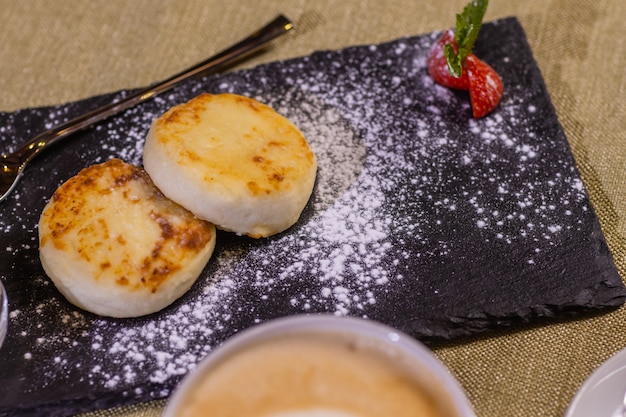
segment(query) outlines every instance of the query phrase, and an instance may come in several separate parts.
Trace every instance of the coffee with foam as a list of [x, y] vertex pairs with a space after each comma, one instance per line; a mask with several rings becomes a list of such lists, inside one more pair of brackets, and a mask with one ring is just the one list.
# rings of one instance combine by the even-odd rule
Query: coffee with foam
[[418, 364], [414, 358], [389, 343], [350, 333], [339, 332], [335, 330], [326, 331], [294, 330], [250, 341], [221, 352], [205, 366], [200, 366], [190, 381], [185, 381], [184, 387], [167, 410], [166, 416], [195, 417], [205, 416], [209, 411], [211, 416], [264, 417], [340, 417], [419, 416], [423, 417], [472, 416], [472, 412], [459, 412], [456, 403], [440, 382], [424, 364]]

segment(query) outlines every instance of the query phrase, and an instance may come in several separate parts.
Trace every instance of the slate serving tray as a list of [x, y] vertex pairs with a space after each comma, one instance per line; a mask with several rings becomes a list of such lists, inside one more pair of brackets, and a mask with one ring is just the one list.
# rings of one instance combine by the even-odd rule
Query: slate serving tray
[[[500, 108], [484, 119], [473, 121], [467, 95], [434, 85], [425, 69], [425, 56], [439, 33], [400, 39], [383, 44], [320, 52], [304, 57], [194, 81], [82, 133], [35, 160], [13, 195], [0, 205], [0, 276], [8, 291], [11, 311], [8, 337], [0, 354], [0, 416], [54, 416], [166, 397], [185, 374], [214, 347], [237, 331], [278, 316], [313, 313], [361, 316], [390, 324], [428, 343], [462, 337], [503, 327], [553, 320], [615, 308], [624, 302], [626, 295], [524, 33], [515, 17], [484, 24], [475, 52], [501, 73], [506, 88]], [[151, 122], [169, 107], [204, 92], [232, 92], [254, 97], [274, 107], [301, 128], [319, 157], [319, 173], [314, 193], [298, 224], [279, 236], [255, 241], [220, 231], [215, 254], [192, 290], [172, 306], [147, 318], [120, 320], [97, 317], [69, 305], [44, 274], [38, 259], [36, 226], [40, 212], [56, 188], [82, 168], [115, 157], [141, 165], [143, 139]], [[124, 91], [64, 105], [0, 114], [1, 150], [11, 149], [37, 132], [128, 93]]]

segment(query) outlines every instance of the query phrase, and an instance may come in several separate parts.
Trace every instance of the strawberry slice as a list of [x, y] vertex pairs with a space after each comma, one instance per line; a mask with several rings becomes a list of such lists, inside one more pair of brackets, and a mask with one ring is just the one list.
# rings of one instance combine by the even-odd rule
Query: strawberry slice
[[463, 90], [468, 90], [469, 86], [467, 71], [463, 71], [460, 78], [455, 77], [449, 72], [446, 58], [444, 54], [444, 48], [446, 44], [451, 44], [455, 52], [459, 52], [455, 40], [454, 30], [448, 29], [442, 36], [432, 47], [427, 58], [427, 68], [430, 75], [434, 81], [443, 86]]
[[466, 57], [464, 68], [469, 80], [469, 91], [472, 110], [474, 118], [480, 118], [488, 114], [496, 108], [501, 100], [503, 89], [503, 84], [501, 79], [493, 68], [470, 53]]
[[469, 90], [470, 99], [474, 118], [484, 117], [496, 108], [501, 100], [503, 88], [502, 80], [490, 66], [471, 53], [477, 39], [484, 15], [488, 6], [488, 0], [472, 0], [465, 7], [462, 13], [456, 15], [456, 23], [455, 30], [449, 29], [442, 36], [432, 47], [427, 58], [427, 66], [429, 74], [437, 83], [447, 87], [463, 90]]

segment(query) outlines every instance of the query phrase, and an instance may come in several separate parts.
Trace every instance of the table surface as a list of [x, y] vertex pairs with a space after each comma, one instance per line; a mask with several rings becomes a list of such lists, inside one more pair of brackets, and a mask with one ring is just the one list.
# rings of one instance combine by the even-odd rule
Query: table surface
[[[429, 2], [422, 0], [361, 1], [301, 0], [275, 0], [267, 2], [200, 0], [113, 0], [48, 2], [43, 0], [0, 1], [0, 21], [4, 22], [0, 37], [1, 88], [0, 112], [30, 107], [59, 104], [117, 90], [148, 85], [192, 65], [237, 40], [281, 12], [296, 22], [297, 31], [273, 43], [272, 48], [236, 67], [245, 68], [276, 60], [302, 56], [321, 49], [336, 49], [352, 45], [371, 44], [445, 28], [454, 25], [454, 14], [461, 11], [466, 1]], [[626, 55], [622, 53], [626, 46], [626, 4], [620, 0], [528, 0], [524, 2], [492, 1], [485, 20], [516, 16], [522, 23], [562, 124], [621, 276], [626, 276], [626, 225], [621, 214], [626, 213], [626, 111]], [[479, 416], [562, 416], [582, 382], [604, 361], [626, 346], [625, 308], [593, 317], [508, 331], [436, 347], [435, 352], [461, 383]], [[159, 416], [163, 407], [163, 401], [87, 414], [91, 416]]]

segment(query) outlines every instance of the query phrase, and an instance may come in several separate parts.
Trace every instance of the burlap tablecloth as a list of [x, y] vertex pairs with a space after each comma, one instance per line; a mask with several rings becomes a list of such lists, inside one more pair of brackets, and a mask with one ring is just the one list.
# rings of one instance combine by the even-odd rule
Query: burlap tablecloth
[[[357, 44], [370, 44], [453, 26], [455, 13], [461, 10], [466, 0], [444, 1], [406, 0], [291, 0], [250, 2], [241, 0], [129, 0], [69, 1], [1, 0], [0, 5], [0, 71], [0, 110], [9, 111], [26, 107], [57, 104], [125, 88], [144, 86], [186, 68], [237, 40], [281, 12], [295, 21], [298, 31], [276, 42], [271, 50], [246, 62], [240, 68], [274, 60], [305, 55], [319, 49], [334, 49]], [[626, 276], [626, 225], [622, 217], [626, 212], [626, 45], [626, 3], [621, 0], [536, 0], [518, 1], [492, 0], [486, 20], [516, 15], [524, 27], [585, 182], [622, 276]], [[436, 353], [463, 385], [479, 417], [504, 416], [563, 416], [576, 390], [599, 364], [626, 346], [625, 308], [596, 317], [518, 330], [436, 348]], [[88, 416], [159, 416], [164, 402], [93, 412]]]

